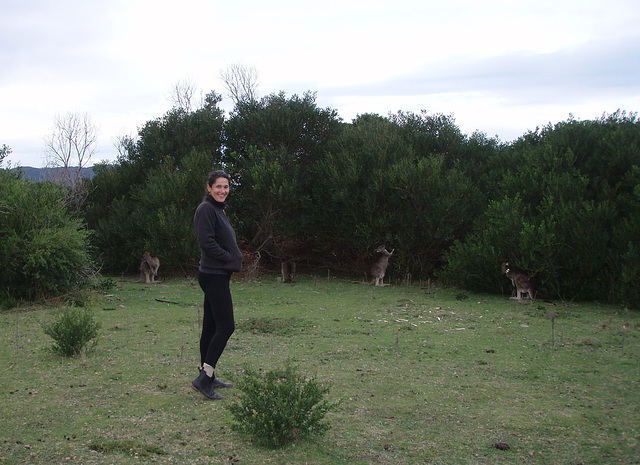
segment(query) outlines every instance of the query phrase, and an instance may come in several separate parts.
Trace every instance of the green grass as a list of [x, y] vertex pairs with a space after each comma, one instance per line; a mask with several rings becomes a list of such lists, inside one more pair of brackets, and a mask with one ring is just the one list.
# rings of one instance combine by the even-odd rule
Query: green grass
[[[329, 401], [341, 403], [325, 417], [332, 428], [322, 437], [277, 450], [263, 449], [231, 430], [232, 417], [225, 406], [239, 399], [238, 389], [221, 390], [225, 400], [210, 402], [189, 387], [197, 373], [202, 294], [195, 280], [168, 281], [155, 285], [120, 283], [111, 295], [98, 295], [92, 307], [102, 330], [94, 351], [77, 358], [63, 358], [49, 351], [52, 341], [41, 328], [54, 317], [50, 308], [24, 307], [0, 315], [0, 464], [96, 463], [267, 464], [579, 464], [640, 463], [640, 314], [620, 308], [590, 303], [522, 304], [501, 296], [482, 296], [428, 286], [374, 288], [339, 279], [301, 275], [295, 285], [280, 285], [274, 275], [255, 281], [232, 282], [237, 328], [215, 372], [223, 380], [238, 381], [246, 368], [261, 371], [282, 367], [288, 361], [330, 387]], [[509, 444], [509, 451], [493, 447], [498, 442]]]

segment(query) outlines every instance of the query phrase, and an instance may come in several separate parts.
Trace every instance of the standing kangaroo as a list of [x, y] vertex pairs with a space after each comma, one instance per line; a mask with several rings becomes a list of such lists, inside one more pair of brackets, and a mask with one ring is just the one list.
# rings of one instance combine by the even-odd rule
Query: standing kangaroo
[[134, 282], [143, 282], [150, 283], [156, 283], [155, 278], [157, 274], [160, 263], [159, 258], [151, 256], [149, 252], [145, 252], [140, 264], [140, 275], [139, 279]]
[[371, 269], [371, 273], [373, 280], [369, 283], [372, 284], [375, 282], [375, 286], [384, 286], [383, 279], [385, 275], [389, 260], [395, 249], [393, 248], [391, 252], [387, 251], [385, 245], [381, 245], [374, 251], [381, 254], [372, 266]]
[[507, 262], [502, 265], [502, 271], [512, 282], [516, 289], [517, 296], [516, 300], [522, 300], [524, 294], [527, 294], [531, 300], [538, 300], [536, 297], [536, 285], [535, 278], [532, 273], [522, 270], [517, 270], [510, 268], [509, 263]]
[[287, 260], [282, 262], [281, 266], [282, 282], [285, 283], [293, 283], [296, 269], [296, 263], [292, 260]]
[[526, 293], [531, 300], [548, 303], [555, 306], [556, 304], [549, 300], [538, 298], [534, 273], [524, 270], [518, 270], [511, 268], [508, 262], [502, 264], [502, 272], [509, 278], [516, 289], [517, 296], [514, 299], [521, 301]]

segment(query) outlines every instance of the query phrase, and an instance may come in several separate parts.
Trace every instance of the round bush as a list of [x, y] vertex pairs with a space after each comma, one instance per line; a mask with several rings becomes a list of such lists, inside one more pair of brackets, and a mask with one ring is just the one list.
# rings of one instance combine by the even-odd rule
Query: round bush
[[315, 378], [307, 379], [297, 372], [294, 367], [288, 365], [283, 369], [273, 370], [260, 375], [248, 369], [243, 379], [237, 384], [242, 393], [239, 403], [231, 404], [228, 408], [235, 420], [233, 429], [241, 433], [250, 435], [260, 444], [270, 447], [279, 447], [315, 434], [324, 433], [330, 426], [321, 420], [332, 407], [324, 398], [330, 390], [317, 382]]
[[94, 321], [93, 315], [90, 311], [81, 309], [70, 308], [62, 311], [58, 319], [52, 323], [44, 327], [44, 333], [54, 340], [53, 351], [59, 353], [64, 356], [75, 356], [79, 354], [84, 350], [94, 346], [99, 332], [100, 324]]

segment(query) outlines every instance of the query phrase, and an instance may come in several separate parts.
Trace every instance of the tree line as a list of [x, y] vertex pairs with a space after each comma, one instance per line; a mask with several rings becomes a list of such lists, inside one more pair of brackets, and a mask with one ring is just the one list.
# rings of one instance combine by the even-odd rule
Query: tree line
[[[203, 196], [207, 172], [222, 167], [233, 177], [228, 211], [248, 263], [263, 270], [277, 268], [282, 260], [294, 258], [302, 267], [330, 269], [360, 277], [369, 268], [375, 248], [382, 243], [395, 250], [387, 275], [397, 282], [421, 281], [433, 278], [474, 292], [511, 292], [511, 284], [500, 271], [505, 261], [535, 273], [541, 295], [551, 299], [599, 300], [633, 306], [640, 303], [640, 124], [635, 115], [619, 111], [586, 121], [572, 119], [532, 130], [509, 144], [480, 132], [464, 135], [450, 115], [404, 112], [386, 115], [363, 114], [346, 124], [334, 109], [318, 107], [315, 92], [289, 96], [282, 92], [262, 97], [238, 98], [228, 116], [218, 107], [222, 97], [212, 91], [197, 108], [180, 105], [141, 126], [136, 137], [120, 139], [120, 154], [115, 162], [94, 165], [94, 178], [83, 181], [86, 197], [78, 209], [69, 208], [69, 215], [92, 264], [111, 274], [134, 273], [142, 254], [148, 250], [162, 258], [162, 273], [195, 274], [199, 257], [192, 224], [193, 213]], [[14, 179], [25, 190], [38, 190], [36, 186]], [[4, 244], [6, 231], [12, 225], [2, 224]]]

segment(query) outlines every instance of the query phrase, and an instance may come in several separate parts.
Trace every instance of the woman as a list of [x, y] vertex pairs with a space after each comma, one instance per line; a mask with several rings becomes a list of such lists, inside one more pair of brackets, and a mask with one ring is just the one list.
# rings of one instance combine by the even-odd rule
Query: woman
[[200, 345], [201, 370], [199, 375], [192, 383], [193, 388], [199, 391], [209, 399], [220, 399], [223, 397], [215, 392], [215, 388], [231, 387], [231, 383], [223, 383], [215, 377], [214, 372], [218, 360], [235, 328], [232, 299], [229, 285], [232, 272], [242, 270], [242, 255], [237, 243], [235, 233], [224, 212], [229, 191], [229, 175], [220, 169], [209, 173], [206, 196], [196, 210], [194, 217], [194, 224], [201, 253], [198, 278], [200, 286], [204, 293], [204, 301], [203, 324]]

